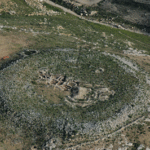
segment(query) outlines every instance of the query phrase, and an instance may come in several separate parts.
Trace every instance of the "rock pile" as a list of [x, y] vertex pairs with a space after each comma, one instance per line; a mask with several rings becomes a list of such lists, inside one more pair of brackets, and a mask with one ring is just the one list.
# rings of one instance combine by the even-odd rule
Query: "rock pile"
[[54, 149], [58, 146], [62, 145], [61, 141], [59, 140], [61, 139], [55, 138], [51, 138], [53, 139], [49, 139], [42, 147], [43, 147], [42, 150], [50, 150]]
[[106, 56], [110, 56], [114, 58], [113, 62], [114, 61], [115, 61], [127, 72], [134, 73], [135, 75], [135, 71], [139, 71], [139, 69], [137, 65], [138, 64], [136, 64], [130, 60], [119, 56], [119, 55], [112, 54], [104, 52], [102, 53]]
[[132, 55], [139, 56], [149, 56], [145, 53], [147, 52], [143, 50], [140, 50], [134, 49], [130, 47], [129, 50], [123, 50], [124, 54]]
[[25, 1], [30, 7], [35, 8], [39, 11], [37, 11], [32, 13], [27, 16], [29, 16], [38, 15], [36, 16], [42, 15], [46, 15], [50, 16], [54, 15], [58, 15], [61, 13], [56, 11], [51, 10], [47, 10], [45, 5], [44, 7], [42, 3], [44, 1], [42, 0], [31, 0], [33, 1], [29, 0], [25, 0]]

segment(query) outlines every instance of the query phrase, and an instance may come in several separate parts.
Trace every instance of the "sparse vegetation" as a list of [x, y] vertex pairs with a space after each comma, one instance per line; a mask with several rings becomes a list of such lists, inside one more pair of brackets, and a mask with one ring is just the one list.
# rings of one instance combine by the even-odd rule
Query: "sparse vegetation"
[[[133, 33], [96, 24], [83, 20], [69, 14], [62, 14], [54, 16], [37, 15], [27, 16], [33, 11], [37, 10], [30, 7], [24, 1], [12, 0], [18, 6], [15, 10], [17, 14], [14, 15], [4, 12], [0, 16], [0, 22], [3, 26], [0, 32], [0, 37], [3, 37], [4, 45], [8, 42], [5, 40], [8, 36], [13, 38], [14, 48], [11, 43], [9, 52], [3, 54], [11, 55], [8, 59], [0, 61], [0, 100], [1, 116], [7, 116], [2, 119], [3, 123], [8, 122], [12, 136], [17, 134], [23, 143], [23, 147], [30, 149], [32, 145], [36, 145], [39, 149], [52, 137], [58, 137], [62, 139], [60, 147], [65, 147], [73, 134], [72, 145], [95, 140], [94, 136], [88, 136], [91, 134], [106, 134], [115, 131], [121, 127], [126, 121], [130, 122], [141, 115], [144, 111], [148, 96], [147, 91], [150, 87], [145, 84], [145, 73], [141, 73], [141, 69], [139, 65], [137, 70], [131, 67], [130, 63], [134, 66], [136, 65], [134, 61], [130, 61], [128, 57], [124, 54], [123, 50], [128, 50], [131, 46], [127, 45], [124, 41], [130, 41], [134, 43], [133, 49], [144, 49], [149, 54], [150, 49], [149, 44], [150, 37]], [[44, 67], [49, 69], [49, 73], [65, 75], [75, 80], [79, 80], [84, 83], [92, 85], [89, 95], [92, 96], [99, 87], [107, 87], [111, 90], [115, 90], [115, 94], [110, 96], [108, 100], [104, 101], [99, 101], [96, 99], [91, 99], [96, 102], [87, 107], [82, 107], [78, 106], [75, 108], [70, 107], [64, 100], [66, 93], [44, 84], [38, 82], [38, 76], [39, 69]], [[145, 127], [139, 124], [136, 128], [140, 135], [145, 135]], [[4, 135], [0, 139], [1, 143], [5, 144], [6, 132], [7, 129], [2, 128]], [[120, 117], [124, 112], [126, 120], [115, 122], [116, 117]], [[56, 11], [63, 12], [60, 10], [44, 3], [47, 8]], [[117, 57], [126, 59], [126, 64], [121, 61]], [[80, 135], [82, 140], [79, 143], [78, 134]], [[85, 99], [79, 99], [80, 103]], [[136, 140], [134, 146], [137, 147]], [[131, 138], [130, 133], [127, 137]], [[112, 55], [105, 55], [105, 53], [110, 54]], [[11, 27], [16, 27], [15, 29]]]
[[64, 12], [62, 10], [56, 7], [50, 5], [44, 2], [43, 5], [44, 6], [46, 6], [46, 8], [52, 10], [60, 12]]

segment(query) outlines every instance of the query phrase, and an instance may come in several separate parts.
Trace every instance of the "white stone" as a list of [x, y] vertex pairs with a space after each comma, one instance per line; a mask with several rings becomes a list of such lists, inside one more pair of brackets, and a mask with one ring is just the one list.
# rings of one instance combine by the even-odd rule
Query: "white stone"
[[36, 146], [33, 146], [32, 145], [31, 150], [37, 150]]
[[142, 150], [145, 146], [142, 144], [136, 149], [138, 150]]
[[150, 119], [148, 118], [145, 119], [146, 122], [150, 122]]
[[133, 143], [128, 143], [125, 145], [129, 146], [133, 146]]
[[118, 28], [123, 29], [125, 29], [120, 25], [118, 25]]
[[106, 33], [104, 32], [102, 32], [102, 37], [106, 38], [104, 37], [106, 37]]
[[91, 11], [91, 12], [90, 16], [94, 15], [98, 12], [96, 11]]
[[119, 147], [118, 150], [127, 150], [129, 148], [127, 147]]
[[84, 99], [84, 98], [88, 92], [87, 88], [81, 87], [79, 87], [79, 91], [78, 95], [77, 95], [73, 98], [78, 99]]
[[100, 68], [100, 71], [103, 72], [104, 72], [104, 68]]
[[100, 70], [96, 69], [98, 70], [95, 70], [96, 75], [97, 74], [100, 73]]
[[148, 148], [147, 146], [146, 150], [150, 150], [149, 146]]
[[95, 73], [99, 73], [104, 72], [104, 69], [102, 68], [98, 68], [100, 69], [95, 70]]
[[8, 12], [12, 15], [16, 14], [16, 12], [14, 11], [10, 11]]
[[150, 112], [150, 105], [147, 109], [148, 112]]
[[150, 85], [150, 78], [147, 74], [146, 77], [146, 83]]
[[113, 145], [111, 143], [109, 147], [111, 150], [113, 147]]

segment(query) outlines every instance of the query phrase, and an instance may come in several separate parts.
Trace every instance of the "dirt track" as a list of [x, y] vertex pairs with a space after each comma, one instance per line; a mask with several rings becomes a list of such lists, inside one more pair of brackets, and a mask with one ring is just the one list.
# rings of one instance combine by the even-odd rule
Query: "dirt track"
[[43, 1], [51, 5], [61, 9], [65, 12], [69, 13], [75, 16], [79, 17], [81, 17], [69, 9], [66, 8], [53, 2], [48, 0], [45, 0]]
[[103, 0], [75, 0], [82, 4], [89, 5], [97, 4], [99, 2]]
[[[117, 28], [115, 24], [115, 27], [114, 25], [110, 25], [105, 23], [99, 22], [95, 20], [89, 20], [85, 18], [82, 16], [78, 15], [74, 12], [69, 9], [68, 9], [53, 2], [48, 0], [42, 0], [45, 2], [55, 7], [57, 7], [61, 9], [65, 12], [69, 13], [80, 18], [81, 19], [94, 23], [103, 25], [108, 26], [113, 28]], [[125, 30], [136, 33], [141, 34], [147, 35], [150, 36], [150, 34], [143, 32], [133, 30], [127, 29], [126, 29], [125, 28], [121, 30]], [[96, 2], [97, 1], [101, 1], [99, 0], [94, 0], [95, 4]], [[82, 0], [82, 1], [86, 1], [84, 0]], [[79, 1], [81, 1], [79, 0], [77, 0]]]
[[73, 149], [85, 147], [86, 145], [95, 144], [99, 143], [100, 141], [104, 141], [103, 140], [113, 136], [122, 131], [126, 128], [132, 126], [134, 124], [138, 124], [139, 122], [140, 121], [144, 119], [146, 117], [143, 116], [138, 118], [137, 119], [130, 123], [115, 131], [109, 134], [99, 138], [99, 139], [93, 141], [87, 142], [77, 145], [67, 148], [66, 150], [72, 150]]

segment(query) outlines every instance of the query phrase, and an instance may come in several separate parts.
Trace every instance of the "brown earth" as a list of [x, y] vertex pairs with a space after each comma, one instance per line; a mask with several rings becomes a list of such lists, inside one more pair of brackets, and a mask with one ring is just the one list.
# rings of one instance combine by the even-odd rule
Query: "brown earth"
[[65, 91], [61, 91], [60, 89], [53, 87], [47, 87], [44, 85], [37, 85], [36, 88], [37, 93], [47, 100], [48, 100], [47, 103], [50, 103], [59, 104], [61, 100], [61, 98], [63, 98], [67, 95], [69, 95], [69, 92]]
[[6, 126], [1, 123], [0, 132], [0, 150], [18, 150], [16, 149], [21, 150], [23, 148], [22, 137], [21, 137], [17, 134], [14, 133], [13, 130], [11, 130], [5, 127]]
[[145, 71], [146, 70], [148, 73], [150, 70], [150, 56], [140, 56], [126, 55], [131, 59], [135, 61], [135, 62], [141, 66], [142, 69], [143, 67]]
[[14, 7], [15, 3], [10, 0], [0, 0], [0, 6], [4, 6], [0, 9], [0, 12], [5, 11], [7, 12], [8, 11], [13, 8], [11, 7]]
[[4, 33], [3, 31], [3, 34], [0, 30], [0, 40], [1, 38], [0, 43], [0, 59], [1, 59], [6, 56], [8, 56], [20, 50], [20, 48], [26, 47], [31, 43], [28, 41], [27, 40], [30, 35], [31, 34], [17, 33]]

